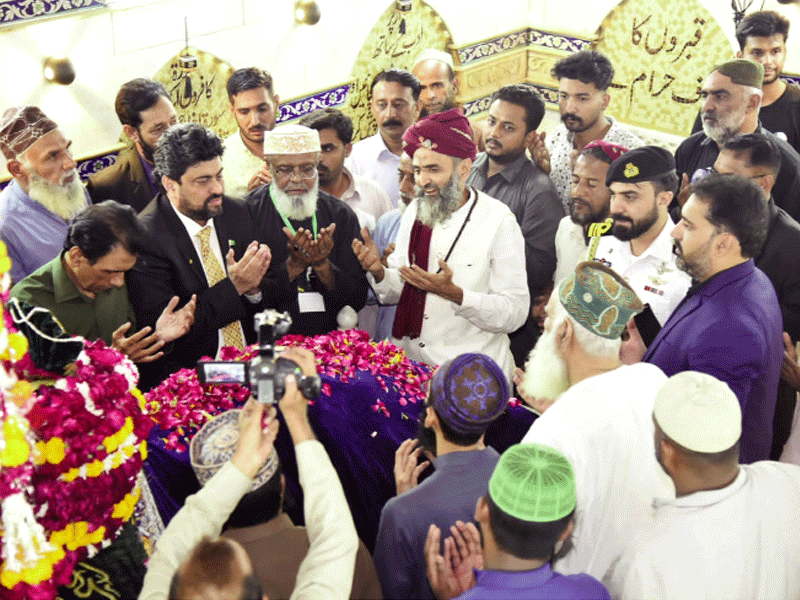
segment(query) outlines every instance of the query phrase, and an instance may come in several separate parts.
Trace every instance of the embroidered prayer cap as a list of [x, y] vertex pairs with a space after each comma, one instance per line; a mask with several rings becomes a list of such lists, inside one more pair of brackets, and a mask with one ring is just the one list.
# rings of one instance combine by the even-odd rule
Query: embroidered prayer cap
[[403, 149], [412, 158], [418, 148], [424, 147], [455, 158], [469, 158], [475, 160], [477, 149], [472, 139], [472, 131], [468, 120], [458, 108], [453, 108], [443, 112], [432, 114], [409, 127], [403, 135], [404, 144]]
[[708, 374], [694, 371], [684, 371], [671, 376], [655, 396], [653, 415], [654, 419], [666, 436], [685, 448], [699, 453], [718, 453], [729, 449], [740, 439], [742, 428], [741, 408], [737, 397], [727, 384]]
[[602, 140], [595, 140], [586, 145], [583, 150], [587, 150], [596, 147], [600, 149], [609, 157], [612, 162], [621, 156], [623, 153], [628, 152], [628, 148]]
[[415, 67], [422, 62], [428, 60], [435, 60], [447, 64], [451, 70], [454, 70], [454, 62], [452, 57], [449, 53], [436, 49], [425, 49], [418, 54], [414, 63], [414, 67]]
[[266, 131], [264, 135], [264, 151], [265, 155], [303, 154], [321, 151], [319, 131], [301, 125], [293, 124], [287, 124], [276, 127], [270, 131]]
[[0, 120], [0, 148], [7, 159], [11, 160], [23, 153], [38, 140], [49, 132], [57, 128], [57, 124], [46, 116], [37, 106], [16, 106], [7, 109]]
[[[205, 485], [230, 459], [234, 454], [238, 445], [239, 437], [239, 419], [242, 412], [239, 408], [223, 412], [210, 420], [193, 436], [190, 445], [190, 459], [192, 467], [201, 486]], [[279, 465], [279, 460], [275, 449], [255, 477], [250, 491], [256, 490], [273, 476]]]
[[629, 319], [643, 309], [644, 305], [629, 285], [616, 272], [599, 262], [586, 261], [579, 264], [574, 271], [562, 281], [559, 287], [559, 300], [570, 315], [581, 325], [593, 333], [603, 338], [616, 339], [620, 337]]
[[508, 383], [504, 373], [493, 359], [485, 355], [477, 353], [466, 353], [444, 363], [437, 369], [432, 378], [430, 395], [431, 403], [440, 417], [456, 432], [462, 434], [473, 434], [482, 433], [505, 409], [509, 399]]
[[651, 181], [675, 172], [676, 164], [672, 153], [663, 148], [656, 146], [644, 146], [629, 150], [613, 161], [607, 172], [606, 179], [606, 187], [613, 182], [633, 183]]
[[489, 495], [497, 507], [505, 513], [520, 520], [537, 523], [552, 522], [569, 515], [576, 508], [576, 497], [575, 480], [573, 469], [566, 457], [556, 450], [547, 446], [536, 444], [517, 444], [507, 449], [501, 456], [493, 472], [489, 482]]
[[761, 88], [763, 83], [764, 69], [762, 65], [754, 61], [740, 58], [730, 60], [714, 67], [710, 73], [717, 72], [730, 78], [732, 83], [757, 88]]

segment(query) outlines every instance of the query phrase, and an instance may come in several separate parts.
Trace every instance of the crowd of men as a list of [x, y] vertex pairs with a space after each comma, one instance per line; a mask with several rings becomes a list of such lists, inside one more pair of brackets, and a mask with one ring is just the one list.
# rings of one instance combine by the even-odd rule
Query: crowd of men
[[[308, 423], [306, 404], [290, 377], [279, 407], [295, 443], [307, 528], [297, 533], [280, 507], [284, 487], [272, 445], [278, 425], [274, 412], [251, 405], [197, 443], [197, 463], [213, 454], [215, 472], [172, 520], [149, 563], [141, 598], [455, 598], [739, 598], [787, 598], [800, 596], [800, 540], [791, 530], [800, 506], [800, 467], [776, 463], [791, 433], [800, 376], [794, 346], [800, 339], [800, 271], [792, 253], [800, 241], [800, 88], [781, 80], [789, 22], [772, 11], [747, 14], [736, 30], [741, 52], [703, 76], [699, 127], [673, 153], [644, 142], [606, 113], [614, 70], [608, 58], [591, 49], [566, 56], [554, 65], [562, 124], [546, 135], [539, 131], [546, 107], [532, 85], [506, 84], [492, 95], [485, 121], [479, 127], [462, 114], [452, 56], [439, 50], [423, 50], [411, 71], [391, 67], [375, 75], [369, 93], [377, 134], [354, 143], [352, 120], [336, 108], [314, 111], [295, 124], [276, 125], [280, 100], [269, 74], [257, 68], [238, 69], [227, 82], [228, 99], [239, 130], [224, 140], [202, 124], [179, 123], [165, 87], [148, 79], [133, 79], [119, 89], [115, 109], [131, 146], [82, 186], [66, 134], [36, 106], [10, 107], [0, 121], [0, 144], [13, 179], [0, 195], [0, 235], [12, 260], [12, 295], [23, 312], [46, 307], [68, 334], [103, 340], [138, 363], [144, 390], [226, 346], [243, 347], [255, 340], [253, 316], [267, 307], [289, 312], [296, 335], [327, 334], [357, 311], [360, 325], [375, 340], [391, 339], [413, 359], [437, 366], [419, 422], [419, 438], [399, 445], [394, 466], [398, 495], [383, 507], [373, 556], [359, 543], [336, 473]], [[540, 414], [527, 434], [501, 455], [483, 442], [486, 429], [505, 409], [513, 390]], [[238, 441], [222, 459], [202, 446], [238, 427]], [[308, 376], [315, 372], [314, 356], [294, 349], [290, 355]], [[417, 481], [431, 462], [435, 474]]]

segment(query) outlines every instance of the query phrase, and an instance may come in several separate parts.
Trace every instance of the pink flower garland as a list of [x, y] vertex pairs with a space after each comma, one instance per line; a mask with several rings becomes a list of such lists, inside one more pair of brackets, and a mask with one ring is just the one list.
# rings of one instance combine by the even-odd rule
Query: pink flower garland
[[[58, 586], [69, 584], [74, 565], [89, 554], [89, 547], [112, 541], [134, 508], [136, 483], [145, 455], [143, 443], [153, 425], [143, 412], [144, 397], [135, 388], [138, 376], [132, 363], [120, 353], [98, 342], [87, 342], [76, 363], [77, 370], [74, 376], [59, 378], [53, 386], [40, 386], [34, 393], [34, 403], [27, 416], [32, 430], [42, 442], [38, 442], [44, 460], [28, 476], [34, 488], [32, 498], [38, 521], [51, 535], [59, 531], [64, 541], [64, 557], [53, 565], [52, 577], [35, 585], [20, 583], [8, 592], [11, 598], [53, 599]], [[16, 372], [30, 368], [26, 360]], [[6, 480], [6, 472], [0, 474], [0, 487]], [[76, 534], [72, 527], [86, 528]]]

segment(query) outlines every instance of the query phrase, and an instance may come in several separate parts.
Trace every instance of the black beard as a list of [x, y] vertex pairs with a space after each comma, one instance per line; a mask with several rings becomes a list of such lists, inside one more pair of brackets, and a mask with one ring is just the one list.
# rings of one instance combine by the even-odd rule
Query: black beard
[[154, 157], [155, 147], [150, 145], [142, 138], [141, 134], [137, 127], [137, 132], [139, 132], [139, 143], [142, 150], [143, 156], [150, 164], [154, 164]]
[[619, 217], [612, 214], [612, 218], [614, 218], [614, 223], [611, 230], [612, 234], [618, 239], [622, 241], [629, 241], [639, 237], [650, 229], [658, 221], [658, 212], [654, 208], [653, 212], [647, 215], [640, 222], [634, 222], [626, 218], [621, 219], [622, 222], [630, 223], [630, 227], [626, 228], [620, 227], [617, 222]]

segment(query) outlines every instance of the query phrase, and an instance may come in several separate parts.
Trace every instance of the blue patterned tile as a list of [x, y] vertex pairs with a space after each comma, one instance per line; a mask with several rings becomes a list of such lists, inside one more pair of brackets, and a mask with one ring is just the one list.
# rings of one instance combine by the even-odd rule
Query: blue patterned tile
[[459, 56], [462, 66], [473, 61], [498, 54], [520, 46], [539, 46], [545, 48], [573, 52], [587, 48], [591, 42], [588, 40], [555, 33], [526, 28], [486, 41], [475, 44], [459, 50]]
[[106, 6], [106, 2], [99, 0], [9, 0], [0, 3], [0, 26], [28, 21], [44, 17], [50, 17], [64, 13], [93, 8], [102, 8]]
[[281, 105], [278, 122], [299, 118], [318, 109], [330, 107], [335, 107], [343, 105], [350, 88], [350, 84], [347, 84]]

